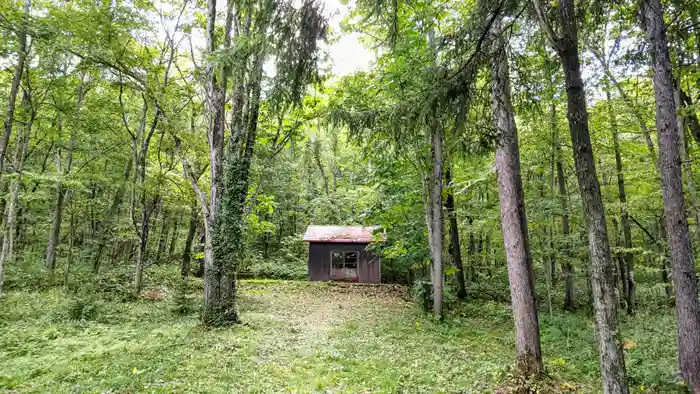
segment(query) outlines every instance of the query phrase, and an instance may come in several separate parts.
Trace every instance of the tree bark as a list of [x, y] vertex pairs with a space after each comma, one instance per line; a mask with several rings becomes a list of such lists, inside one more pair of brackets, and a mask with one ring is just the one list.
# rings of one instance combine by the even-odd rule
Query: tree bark
[[623, 246], [625, 250], [622, 254], [625, 263], [623, 268], [621, 264], [621, 279], [627, 283], [623, 283], [623, 288], [625, 289], [626, 307], [628, 314], [634, 314], [635, 306], [635, 290], [636, 286], [634, 276], [634, 254], [629, 250], [633, 247], [632, 242], [631, 229], [627, 206], [625, 186], [617, 122], [609, 91], [606, 91], [606, 97], [609, 104], [609, 108], [610, 124], [615, 155], [618, 195], [621, 207], [621, 217], [620, 221], [622, 229]]
[[664, 204], [664, 217], [675, 284], [679, 360], [681, 373], [693, 393], [700, 393], [700, 315], [700, 303], [698, 299], [698, 283], [684, 204], [681, 167], [679, 131], [677, 127], [671, 67], [664, 18], [664, 11], [659, 0], [649, 0], [644, 3], [644, 20], [651, 51], [651, 64], [653, 71], [653, 82], [656, 105], [656, 121], [659, 146], [662, 193]]
[[190, 266], [192, 250], [192, 246], [196, 231], [197, 227], [198, 219], [198, 209], [197, 205], [195, 201], [191, 208], [191, 212], [187, 236], [184, 247], [183, 252], [181, 265], [180, 270], [183, 278], [188, 278], [190, 271]]
[[27, 35], [28, 21], [31, 4], [31, 0], [25, 0], [24, 7], [24, 12], [22, 18], [22, 24], [18, 33], [19, 48], [18, 49], [18, 60], [14, 72], [13, 79], [8, 100], [8, 105], [4, 121], [4, 130], [0, 144], [0, 177], [4, 170], [4, 161], [13, 126], [16, 101], [25, 66], [24, 66], [27, 54]]
[[[225, 170], [230, 170], [231, 162], [224, 157], [224, 131], [227, 75], [210, 63], [207, 67], [208, 82], [207, 86], [210, 120], [208, 133], [210, 152], [211, 186], [209, 208], [205, 210], [204, 285], [204, 304], [202, 316], [204, 325], [217, 326], [239, 322], [235, 304], [235, 272], [232, 268], [236, 261], [227, 260], [231, 257], [222, 250], [228, 251], [232, 242], [228, 237], [233, 238], [233, 243], [240, 241], [240, 235], [226, 231], [225, 224], [229, 222], [229, 215], [235, 215], [235, 212], [226, 211], [226, 216], [222, 216], [222, 209], [231, 209], [226, 199], [231, 197], [225, 187], [234, 184], [242, 187], [243, 179], [237, 179], [227, 184]], [[215, 31], [216, 23], [216, 0], [208, 0], [207, 27], [206, 33], [207, 51], [212, 54], [217, 48]], [[228, 0], [224, 47], [230, 46], [232, 24], [233, 0]], [[232, 143], [228, 145], [233, 151], [235, 144]], [[254, 122], [257, 128], [257, 112]], [[248, 180], [246, 177], [245, 181], [246, 193]], [[233, 111], [239, 111], [243, 108], [234, 108]], [[239, 227], [232, 231], [240, 231]], [[258, 100], [260, 95], [258, 86]], [[255, 86], [252, 93], [255, 95]]]
[[586, 228], [588, 236], [591, 282], [603, 390], [604, 394], [628, 394], [629, 390], [626, 375], [624, 359], [617, 323], [617, 303], [616, 286], [612, 279], [614, 271], [607, 232], [605, 213], [590, 139], [585, 91], [581, 71], [578, 44], [578, 26], [574, 0], [560, 0], [557, 6], [562, 37], [556, 38], [539, 1], [533, 0], [539, 20], [561, 59], [565, 80], [567, 96], [567, 114], [572, 142], [574, 160], [580, 191]]
[[[535, 300], [534, 277], [530, 252], [520, 169], [520, 161], [517, 132], [514, 113], [510, 98], [509, 75], [505, 44], [502, 36], [498, 35], [495, 39], [492, 55], [492, 84], [492, 103], [494, 126], [498, 137], [496, 155], [496, 165], [499, 188], [500, 215], [505, 247], [515, 328], [516, 363], [518, 372], [526, 376], [539, 375], [543, 370], [540, 342], [538, 318]], [[500, 34], [500, 20], [495, 20], [493, 29]]]
[[458, 225], [457, 216], [455, 211], [454, 194], [454, 190], [451, 177], [451, 169], [449, 166], [445, 172], [445, 181], [448, 188], [445, 206], [446, 211], [449, 218], [450, 228], [450, 247], [453, 263], [456, 269], [456, 273], [455, 274], [458, 286], [457, 295], [459, 299], [466, 299], [466, 287], [463, 269]]

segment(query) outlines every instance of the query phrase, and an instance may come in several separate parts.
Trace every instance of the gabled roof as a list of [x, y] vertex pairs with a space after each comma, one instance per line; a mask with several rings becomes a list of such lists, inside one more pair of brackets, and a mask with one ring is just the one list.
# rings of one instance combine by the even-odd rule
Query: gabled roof
[[370, 243], [372, 239], [372, 232], [379, 228], [378, 226], [326, 226], [310, 225], [307, 229], [303, 239], [306, 242], [318, 242], [341, 243]]

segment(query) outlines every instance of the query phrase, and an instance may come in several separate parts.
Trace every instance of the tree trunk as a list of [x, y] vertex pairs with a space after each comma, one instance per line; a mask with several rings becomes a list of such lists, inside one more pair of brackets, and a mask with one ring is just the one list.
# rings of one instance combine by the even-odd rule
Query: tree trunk
[[667, 233], [675, 284], [679, 360], [681, 373], [693, 393], [700, 393], [700, 317], [700, 303], [698, 299], [698, 283], [684, 203], [681, 167], [679, 131], [677, 127], [671, 68], [664, 19], [664, 11], [659, 0], [649, 0], [644, 3], [644, 21], [651, 49], [651, 58], [656, 106], [656, 121], [660, 155], [660, 165], [665, 225]]
[[458, 286], [457, 295], [459, 299], [466, 299], [466, 288], [462, 262], [460, 242], [457, 217], [455, 210], [454, 197], [454, 190], [451, 177], [451, 169], [449, 166], [445, 173], [445, 181], [448, 188], [445, 206], [450, 224], [450, 250], [452, 255], [452, 259], [456, 270], [455, 274]]
[[433, 294], [433, 312], [438, 318], [442, 319], [444, 275], [442, 256], [443, 241], [442, 180], [442, 146], [443, 140], [441, 126], [438, 119], [432, 119], [430, 129], [431, 157], [430, 170], [427, 183], [428, 199], [427, 206], [428, 216], [428, 227], [431, 261], [431, 271], [430, 271]]
[[179, 218], [175, 218], [177, 219], [173, 221], [173, 228], [168, 249], [168, 258], [174, 256], [175, 251], [177, 242], [179, 235], [179, 227], [180, 222]]
[[160, 263], [166, 249], [167, 240], [169, 235], [169, 221], [168, 212], [165, 206], [165, 201], [162, 201], [163, 206], [162, 219], [161, 229], [160, 233], [156, 257], [154, 261], [157, 263]]
[[[55, 270], [56, 262], [56, 250], [58, 245], [62, 221], [65, 197], [66, 191], [62, 181], [62, 176], [70, 174], [73, 158], [73, 152], [76, 141], [77, 128], [75, 124], [72, 124], [66, 153], [65, 174], [63, 165], [61, 163], [60, 148], [57, 152], [57, 171], [58, 180], [56, 184], [56, 202], [54, 210], [51, 230], [50, 230], [48, 243], [45, 255], [45, 267], [51, 271]], [[80, 112], [85, 91], [84, 83], [82, 80], [77, 93], [77, 98], [75, 106], [74, 114], [75, 120], [70, 123], [75, 123]], [[58, 127], [60, 138], [61, 124], [61, 114], [59, 114]]]
[[651, 132], [647, 126], [646, 122], [632, 100], [622, 86], [613, 75], [609, 65], [605, 60], [601, 53], [594, 51], [593, 52], [607, 77], [616, 89], [632, 114], [637, 121], [644, 137], [650, 157], [656, 168], [658, 171], [658, 160], [652, 139]]
[[[521, 175], [517, 132], [514, 114], [510, 99], [509, 75], [505, 44], [501, 35], [496, 38], [492, 54], [492, 104], [495, 130], [498, 136], [496, 155], [496, 164], [499, 189], [500, 213], [508, 270], [515, 327], [516, 362], [518, 372], [526, 376], [539, 375], [543, 370], [540, 342], [538, 318], [535, 301], [534, 277], [528, 242], [528, 234]], [[496, 20], [493, 29], [500, 32], [500, 21]]]
[[612, 133], [613, 144], [615, 155], [618, 190], [618, 194], [621, 207], [621, 223], [623, 239], [623, 246], [625, 250], [622, 254], [625, 262], [624, 267], [624, 272], [622, 272], [623, 267], [621, 265], [621, 278], [627, 282], [622, 287], [626, 289], [625, 293], [627, 314], [634, 314], [635, 304], [635, 290], [636, 286], [634, 276], [634, 256], [630, 249], [633, 247], [632, 243], [631, 228], [628, 214], [623, 169], [616, 116], [613, 108], [609, 91], [606, 91], [606, 96], [609, 106], [610, 125]]
[[[700, 123], [694, 109], [690, 111], [692, 112], [686, 115], [688, 122], [688, 128], [691, 133], [692, 137], [695, 139], [696, 143], [700, 145]], [[680, 95], [680, 99], [683, 104], [688, 107], [694, 108], [694, 104], [692, 98], [684, 91], [680, 87], [680, 81], [679, 83]], [[679, 128], [679, 132], [682, 132], [683, 128]], [[700, 34], [696, 36], [700, 39]], [[680, 105], [677, 104], [677, 107], [680, 108]]]
[[555, 147], [557, 180], [559, 192], [559, 199], [562, 212], [561, 221], [562, 233], [564, 241], [561, 247], [564, 262], [562, 268], [565, 280], [565, 296], [564, 309], [572, 312], [575, 308], [574, 269], [571, 261], [572, 259], [570, 241], [570, 232], [568, 198], [568, 193], [566, 187], [566, 180], [564, 172], [559, 139], [558, 134], [555, 129]]
[[[235, 304], [235, 263], [241, 256], [232, 256], [231, 249], [238, 249], [237, 244], [241, 242], [241, 227], [232, 203], [239, 196], [232, 196], [228, 188], [244, 186], [246, 195], [248, 182], [247, 173], [245, 178], [227, 177], [227, 173], [235, 171], [235, 162], [232, 157], [224, 158], [224, 130], [227, 74], [214, 68], [210, 63], [207, 67], [210, 121], [209, 132], [211, 182], [210, 203], [207, 216], [205, 211], [204, 305], [202, 316], [204, 325], [217, 326], [239, 322]], [[213, 53], [217, 48], [215, 32], [216, 23], [216, 0], [208, 0], [208, 7], [206, 37], [208, 53]], [[228, 0], [224, 47], [230, 46], [232, 24], [233, 0]], [[255, 107], [254, 123], [257, 128], [257, 115], [260, 91], [260, 77], [255, 81], [251, 81], [253, 96], [258, 95], [252, 101], [251, 107]], [[233, 151], [236, 144], [232, 143], [228, 147]], [[240, 112], [242, 107], [231, 109]], [[234, 226], [228, 227], [231, 222], [236, 222]], [[226, 215], [221, 214], [225, 209]]]
[[[20, 191], [23, 180], [23, 169], [32, 128], [36, 113], [32, 107], [29, 119], [26, 124], [24, 130], [18, 133], [16, 140], [15, 160], [15, 170], [16, 176], [12, 181], [10, 189], [10, 200], [7, 209], [7, 219], [4, 223], [4, 230], [2, 248], [0, 251], [0, 294], [2, 294], [4, 282], [4, 268], [8, 262], [13, 261], [15, 255], [13, 243], [17, 224], [16, 218]], [[23, 101], [28, 102], [30, 93], [26, 93]]]
[[678, 79], [678, 86], [675, 90], [674, 99], [677, 111], [676, 116], [676, 121], [679, 139], [679, 146], [682, 172], [684, 172], [687, 187], [690, 198], [690, 210], [693, 214], [696, 230], [696, 237], [700, 237], [700, 203], [695, 182], [692, 164], [686, 149], [685, 128], [685, 118], [681, 112], [682, 104], [680, 96], [680, 76]]
[[68, 286], [70, 270], [72, 266], [74, 257], [73, 251], [75, 238], [75, 214], [74, 209], [70, 209], [69, 235], [68, 250], [68, 258], [66, 264], [64, 275], [63, 285]]
[[673, 298], [673, 286], [671, 280], [671, 268], [669, 265], [668, 251], [666, 247], [667, 243], [667, 237], [663, 217], [659, 217], [654, 223], [654, 227], [656, 228], [656, 234], [658, 234], [658, 238], [655, 244], [655, 251], [661, 264], [660, 263], [662, 284], [664, 282], [664, 288], [667, 300], [672, 302]]
[[133, 160], [130, 159], [127, 164], [123, 172], [122, 182], [117, 190], [109, 209], [103, 221], [98, 225], [97, 236], [97, 243], [95, 252], [92, 260], [93, 272], [99, 272], [103, 250], [108, 237], [120, 206], [121, 206], [126, 191], [127, 183], [130, 177], [133, 164]]
[[198, 208], [196, 202], [192, 204], [188, 230], [187, 236], [184, 247], [183, 252], [181, 265], [180, 270], [183, 278], [188, 278], [190, 271], [190, 266], [192, 250], [192, 245], [195, 235], [197, 227], [198, 219]]
[[1, 177], [4, 169], [4, 161], [9, 141], [11, 137], [12, 129], [14, 121], [14, 116], [16, 101], [20, 85], [22, 79], [27, 52], [27, 28], [29, 15], [31, 4], [31, 0], [25, 0], [24, 7], [24, 12], [22, 16], [22, 25], [18, 34], [19, 47], [18, 50], [18, 61], [14, 71], [14, 75], [8, 99], [8, 104], [4, 121], [4, 130], [0, 144], [0, 175]]
[[612, 279], [614, 271], [607, 232], [605, 213], [589, 134], [586, 98], [581, 71], [578, 44], [578, 26], [574, 0], [560, 0], [557, 6], [562, 37], [555, 37], [538, 0], [533, 0], [542, 26], [547, 33], [561, 60], [564, 72], [567, 96], [567, 114], [572, 142], [574, 160], [582, 202], [583, 214], [588, 235], [591, 282], [603, 390], [604, 394], [628, 394], [629, 390], [626, 377], [624, 358], [617, 325], [617, 298], [615, 284]]

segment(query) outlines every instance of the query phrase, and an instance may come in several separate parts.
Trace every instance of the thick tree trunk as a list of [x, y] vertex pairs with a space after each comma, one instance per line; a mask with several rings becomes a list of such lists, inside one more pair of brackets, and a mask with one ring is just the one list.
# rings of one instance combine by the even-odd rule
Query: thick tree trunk
[[572, 142], [574, 160], [582, 202], [583, 214], [588, 235], [591, 285], [603, 389], [604, 394], [628, 394], [629, 390], [626, 377], [624, 358], [617, 325], [617, 301], [616, 288], [613, 278], [614, 271], [607, 232], [605, 213], [589, 134], [586, 98], [581, 71], [578, 44], [578, 26], [574, 0], [560, 0], [557, 6], [562, 37], [556, 37], [538, 0], [533, 0], [539, 20], [561, 59], [565, 79], [568, 109], [567, 114]]
[[624, 272], [622, 272], [623, 268], [621, 264], [621, 278], [626, 282], [622, 287], [626, 289], [625, 293], [627, 314], [633, 314], [635, 307], [635, 290], [636, 286], [634, 276], [634, 254], [629, 250], [633, 247], [632, 243], [631, 228], [627, 207], [626, 194], [618, 131], [616, 117], [611, 100], [610, 93], [606, 91], [606, 96], [609, 106], [610, 125], [611, 129], [615, 156], [618, 190], [618, 194], [621, 207], [621, 223], [623, 239], [623, 246], [625, 250], [622, 254], [625, 262], [624, 267]]
[[[240, 218], [232, 203], [239, 198], [233, 195], [231, 189], [235, 187], [245, 187], [244, 195], [247, 195], [248, 174], [230, 173], [236, 171], [233, 157], [224, 158], [224, 131], [227, 75], [210, 64], [207, 70], [210, 120], [209, 131], [211, 181], [210, 204], [208, 209], [209, 215], [205, 214], [204, 303], [202, 318], [205, 325], [216, 326], [239, 322], [235, 304], [236, 288], [235, 265], [240, 256], [235, 256], [230, 253], [231, 249], [238, 251], [238, 243], [242, 246]], [[213, 53], [217, 48], [215, 32], [216, 23], [216, 0], [208, 0], [208, 7], [206, 37], [208, 53]], [[262, 65], [259, 72], [256, 64], [256, 81], [251, 81], [253, 98], [250, 107], [254, 109], [253, 123], [257, 128], [257, 123]], [[230, 46], [232, 23], [233, 1], [229, 0], [227, 6], [224, 47]], [[232, 143], [228, 146], [232, 152], [236, 144]], [[243, 108], [233, 108], [232, 111], [241, 111]], [[227, 227], [232, 222], [237, 223], [231, 227]], [[253, 142], [255, 136], [253, 129]]]
[[18, 34], [19, 45], [18, 52], [18, 60], [14, 72], [13, 79], [8, 100], [8, 104], [4, 121], [4, 129], [2, 137], [0, 140], [0, 177], [4, 169], [4, 161], [13, 126], [16, 101], [25, 66], [24, 67], [27, 53], [27, 28], [30, 8], [31, 4], [31, 0], [25, 0], [24, 5], [24, 12], [22, 18], [22, 25]]
[[191, 206], [191, 212], [187, 236], [184, 247], [183, 252], [180, 270], [183, 278], [188, 278], [190, 271], [190, 266], [192, 251], [192, 246], [193, 242], [196, 232], [199, 214], [198, 209], [196, 202]]
[[458, 286], [457, 295], [460, 300], [466, 298], [466, 288], [462, 262], [460, 241], [457, 217], [455, 210], [454, 195], [454, 190], [452, 185], [451, 172], [451, 168], [448, 167], [445, 173], [445, 181], [448, 188], [447, 196], [445, 204], [446, 211], [449, 218], [450, 228], [450, 247], [453, 263], [456, 269], [456, 273], [455, 274]]
[[[526, 376], [539, 375], [543, 370], [540, 345], [539, 326], [535, 300], [534, 277], [528, 241], [528, 234], [521, 175], [517, 132], [514, 114], [510, 99], [509, 74], [504, 39], [499, 35], [496, 39], [492, 54], [492, 103], [495, 130], [498, 136], [496, 155], [496, 164], [499, 189], [500, 212], [511, 292], [511, 298], [515, 327], [516, 364], [519, 372]], [[495, 21], [493, 30], [500, 31], [500, 21]]]
[[658, 133], [662, 190], [664, 205], [664, 215], [675, 285], [679, 359], [681, 372], [690, 389], [695, 393], [700, 393], [700, 315], [700, 303], [698, 299], [698, 283], [684, 203], [681, 167], [679, 131], [677, 127], [671, 68], [664, 19], [664, 11], [659, 0], [649, 0], [644, 3], [644, 19], [650, 45], [654, 90], [656, 102], [656, 121]]

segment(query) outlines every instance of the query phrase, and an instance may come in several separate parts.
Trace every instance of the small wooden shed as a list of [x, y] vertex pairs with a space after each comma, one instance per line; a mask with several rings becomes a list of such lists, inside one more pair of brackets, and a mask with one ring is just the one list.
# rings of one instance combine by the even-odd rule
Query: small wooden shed
[[302, 241], [309, 242], [308, 278], [312, 281], [344, 281], [364, 283], [381, 283], [381, 263], [379, 258], [366, 249], [372, 241], [372, 233], [379, 227], [373, 226], [368, 227], [358, 226], [325, 226], [309, 225]]

